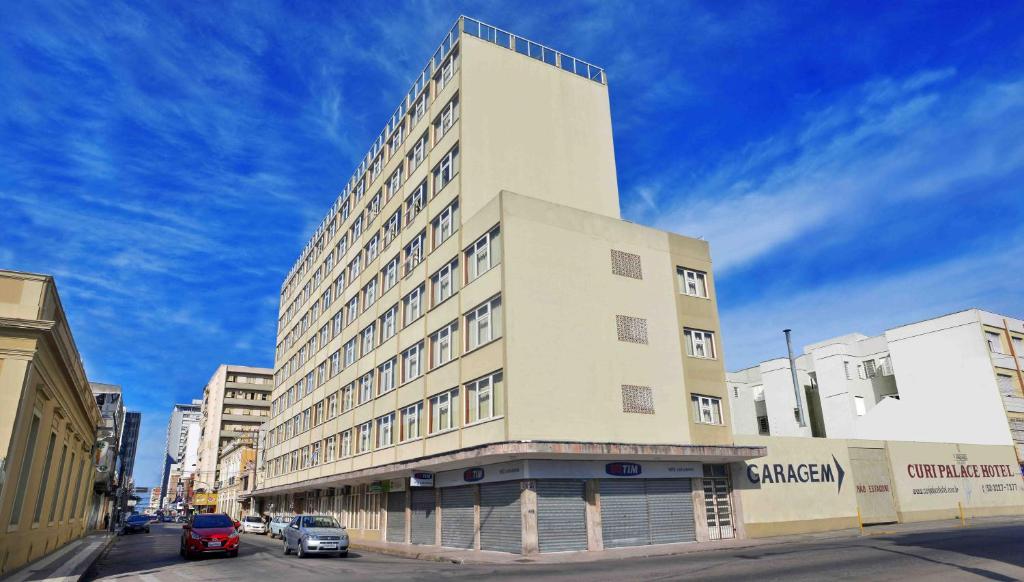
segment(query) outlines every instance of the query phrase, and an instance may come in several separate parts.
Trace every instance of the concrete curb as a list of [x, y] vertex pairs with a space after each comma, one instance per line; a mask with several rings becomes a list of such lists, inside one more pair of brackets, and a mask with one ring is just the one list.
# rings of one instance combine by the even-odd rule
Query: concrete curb
[[20, 582], [31, 579], [65, 582], [79, 582], [89, 572], [102, 555], [106, 553], [116, 538], [113, 533], [96, 533], [79, 538], [52, 552], [0, 578], [6, 582]]

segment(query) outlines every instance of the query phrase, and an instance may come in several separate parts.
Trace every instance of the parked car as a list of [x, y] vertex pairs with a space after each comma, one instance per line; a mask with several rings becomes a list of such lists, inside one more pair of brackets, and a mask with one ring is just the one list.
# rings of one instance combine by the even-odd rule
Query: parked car
[[150, 521], [151, 525], [153, 523], [159, 523], [160, 520], [158, 516], [154, 515], [148, 515], [145, 517], [148, 517]]
[[279, 538], [283, 539], [283, 529], [287, 527], [291, 521], [291, 517], [283, 516], [274, 516], [269, 524], [269, 534], [271, 538]]
[[174, 517], [170, 515], [163, 515], [160, 521], [164, 523], [170, 523], [174, 522]]
[[187, 559], [191, 559], [199, 555], [214, 553], [225, 553], [230, 557], [237, 557], [240, 543], [238, 529], [241, 524], [222, 512], [215, 514], [197, 514], [193, 516], [190, 522], [183, 526], [180, 549], [180, 554]]
[[123, 534], [140, 532], [150, 533], [150, 522], [148, 516], [136, 514], [128, 517], [125, 521], [123, 527]]
[[293, 518], [284, 531], [283, 547], [285, 556], [295, 551], [300, 559], [315, 554], [331, 554], [343, 557], [348, 555], [349, 539], [346, 531], [332, 516], [312, 515], [300, 515]]
[[259, 516], [246, 516], [241, 519], [242, 527], [241, 531], [244, 533], [248, 533], [267, 534], [267, 526]]
[[187, 523], [188, 521], [188, 517], [184, 515], [180, 515], [182, 516], [179, 516], [174, 520], [178, 523]]

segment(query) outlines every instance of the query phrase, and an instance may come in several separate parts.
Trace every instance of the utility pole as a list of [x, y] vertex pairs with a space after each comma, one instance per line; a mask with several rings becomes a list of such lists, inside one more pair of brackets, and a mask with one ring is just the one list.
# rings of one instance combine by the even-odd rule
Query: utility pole
[[786, 340], [790, 369], [796, 404], [797, 419], [800, 427], [807, 427], [805, 411], [803, 403], [802, 392], [798, 379], [795, 360], [793, 353], [791, 342], [791, 328], [783, 330]]

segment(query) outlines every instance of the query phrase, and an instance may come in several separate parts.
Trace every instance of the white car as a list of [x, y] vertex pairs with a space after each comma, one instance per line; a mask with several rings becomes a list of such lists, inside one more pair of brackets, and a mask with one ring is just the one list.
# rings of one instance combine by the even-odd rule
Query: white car
[[266, 534], [268, 530], [266, 525], [259, 516], [246, 516], [242, 518], [241, 525], [242, 525], [241, 529], [243, 533], [249, 533]]

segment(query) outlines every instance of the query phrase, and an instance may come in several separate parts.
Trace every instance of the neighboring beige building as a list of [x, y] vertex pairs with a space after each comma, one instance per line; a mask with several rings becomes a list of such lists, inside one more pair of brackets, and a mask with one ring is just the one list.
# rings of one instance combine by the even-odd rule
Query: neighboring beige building
[[218, 492], [218, 502], [217, 511], [226, 513], [236, 520], [240, 520], [242, 516], [250, 514], [252, 493], [255, 479], [256, 452], [251, 439], [239, 439], [231, 442], [224, 448], [220, 460], [220, 482]]
[[49, 276], [0, 270], [0, 574], [5, 574], [84, 535], [95, 468], [93, 452], [100, 412], [90, 387], [53, 279]]
[[525, 553], [577, 550], [733, 537], [737, 535], [728, 463], [762, 456], [764, 446], [733, 446], [712, 267], [707, 242], [628, 223], [620, 218], [607, 83], [602, 69], [467, 18], [460, 18], [324, 219], [282, 285], [272, 409], [258, 491], [262, 512], [333, 512], [357, 538]]
[[273, 379], [273, 371], [269, 369], [243, 366], [220, 365], [204, 388], [202, 405], [201, 430], [198, 453], [198, 468], [192, 479], [197, 490], [214, 491], [219, 480], [219, 460], [223, 450], [231, 440], [254, 437], [254, 433], [268, 417]]
[[971, 309], [893, 328], [873, 338], [855, 333], [807, 345], [795, 363], [811, 421], [807, 427], [798, 426], [793, 411], [795, 400], [788, 358], [771, 359], [754, 367], [727, 374], [736, 435], [810, 436], [1002, 445], [1015, 445], [1019, 465], [1024, 456], [1024, 320], [975, 309]]

